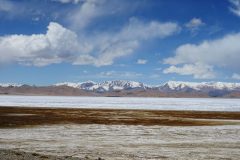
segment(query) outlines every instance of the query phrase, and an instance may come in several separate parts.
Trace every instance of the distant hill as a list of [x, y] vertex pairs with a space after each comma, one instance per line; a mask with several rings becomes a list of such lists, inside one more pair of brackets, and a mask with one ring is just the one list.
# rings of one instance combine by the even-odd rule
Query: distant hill
[[0, 94], [9, 95], [52, 95], [75, 96], [109, 96], [140, 97], [212, 97], [235, 98], [240, 98], [240, 83], [213, 82], [200, 82], [202, 83], [190, 82], [170, 81], [160, 85], [152, 86], [144, 84], [139, 82], [132, 81], [118, 80], [113, 81], [107, 81], [100, 83], [96, 83], [92, 81], [83, 82], [79, 83], [73, 83], [69, 82], [59, 83], [53, 85], [47, 86], [36, 86], [16, 84], [0, 84]]

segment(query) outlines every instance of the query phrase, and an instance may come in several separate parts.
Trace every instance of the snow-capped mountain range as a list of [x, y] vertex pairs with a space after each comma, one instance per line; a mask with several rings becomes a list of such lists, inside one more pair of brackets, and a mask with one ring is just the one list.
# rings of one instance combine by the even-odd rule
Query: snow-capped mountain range
[[96, 83], [92, 81], [90, 81], [79, 83], [68, 83], [70, 82], [58, 83], [54, 85], [57, 86], [66, 86], [80, 89], [90, 91], [96, 91], [100, 92], [111, 91], [122, 90], [139, 89], [145, 89], [148, 87], [142, 83], [133, 81], [129, 81], [117, 80], [115, 81], [105, 81], [101, 83]]
[[195, 90], [204, 90], [208, 89], [223, 90], [239, 90], [240, 88], [240, 83], [236, 83], [218, 82], [199, 82], [201, 83], [193, 82], [188, 82], [174, 81], [170, 81], [161, 86], [159, 87], [162, 88], [167, 87], [172, 90], [182, 90], [188, 88]]
[[37, 86], [14, 84], [9, 83], [7, 84], [0, 84], [0, 94], [15, 95], [54, 95], [77, 96], [130, 96], [132, 97], [136, 96], [141, 97], [217, 97], [236, 98], [240, 98], [240, 83], [214, 82], [200, 82], [202, 83], [192, 82], [171, 81], [158, 85], [152, 86], [144, 84], [139, 82], [132, 81], [118, 80], [113, 81], [107, 81], [99, 83], [89, 81], [78, 83], [67, 82], [54, 84], [49, 86]]
[[[189, 89], [195, 90], [197, 91], [209, 89], [220, 90], [240, 90], [240, 83], [217, 82], [199, 82], [201, 83], [195, 82], [191, 82], [173, 81], [169, 81], [165, 83], [158, 85], [152, 86], [144, 84], [140, 82], [133, 81], [119, 80], [115, 80], [113, 81], [105, 81], [101, 83], [97, 83], [92, 81], [81, 82], [77, 83], [67, 82], [59, 83], [52, 85], [57, 87], [60, 86], [65, 86], [83, 90], [90, 91], [102, 91], [102, 92], [106, 91], [127, 90], [137, 89], [142, 90], [153, 89], [166, 90], [179, 91]], [[0, 87], [20, 87], [24, 85], [13, 83], [0, 83]]]
[[203, 82], [199, 83], [195, 82], [191, 82], [171, 81], [167, 82], [160, 85], [152, 86], [148, 85], [138, 82], [132, 81], [116, 80], [114, 81], [107, 81], [100, 83], [96, 83], [92, 81], [90, 81], [79, 83], [68, 83], [70, 82], [58, 83], [54, 85], [57, 86], [66, 86], [80, 89], [90, 91], [103, 91], [101, 92], [108, 91], [124, 90], [139, 89], [145, 90], [148, 89], [153, 89], [166, 90], [179, 91], [189, 89], [196, 90], [196, 91], [209, 89], [220, 90], [240, 90], [240, 83], [236, 83], [218, 82]]
[[11, 83], [0, 83], [0, 87], [18, 87], [23, 86], [21, 84]]

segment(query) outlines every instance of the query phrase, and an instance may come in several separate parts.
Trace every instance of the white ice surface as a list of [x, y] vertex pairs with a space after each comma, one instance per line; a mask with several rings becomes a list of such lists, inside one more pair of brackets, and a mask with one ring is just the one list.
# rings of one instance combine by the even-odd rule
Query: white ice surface
[[225, 99], [203, 98], [140, 98], [118, 97], [75, 97], [53, 96], [0, 96], [0, 106], [16, 106], [39, 107], [48, 107], [71, 108], [96, 108], [131, 109], [146, 109], [169, 110], [193, 110], [214, 111], [240, 111], [240, 99]]

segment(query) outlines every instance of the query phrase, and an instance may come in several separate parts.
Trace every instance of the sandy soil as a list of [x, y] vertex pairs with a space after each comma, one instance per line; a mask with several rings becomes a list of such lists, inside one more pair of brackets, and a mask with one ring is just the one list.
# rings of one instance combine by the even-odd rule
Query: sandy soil
[[148, 110], [133, 110], [101, 109], [65, 109], [49, 108], [9, 107], [0, 107], [0, 128], [13, 127], [22, 127], [38, 125], [55, 124], [94, 124], [117, 125], [154, 125], [177, 126], [188, 126], [221, 125], [227, 125], [240, 124], [238, 120], [240, 120], [240, 112], [222, 112], [200, 111], [170, 111]]

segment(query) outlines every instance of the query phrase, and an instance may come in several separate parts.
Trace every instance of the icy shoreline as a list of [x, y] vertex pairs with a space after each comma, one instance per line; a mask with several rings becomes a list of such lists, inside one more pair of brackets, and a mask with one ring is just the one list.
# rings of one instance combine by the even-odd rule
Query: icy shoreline
[[0, 106], [38, 107], [43, 107], [66, 108], [95, 108], [102, 109], [100, 108], [119, 109], [139, 109], [160, 110], [185, 110], [208, 111], [240, 111], [240, 99], [225, 99], [203, 98], [152, 98], [120, 97], [79, 97], [57, 96], [0, 96]]

